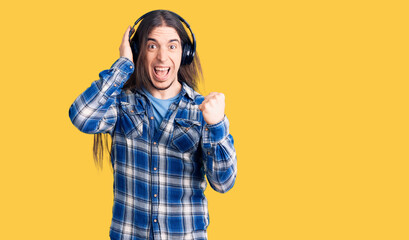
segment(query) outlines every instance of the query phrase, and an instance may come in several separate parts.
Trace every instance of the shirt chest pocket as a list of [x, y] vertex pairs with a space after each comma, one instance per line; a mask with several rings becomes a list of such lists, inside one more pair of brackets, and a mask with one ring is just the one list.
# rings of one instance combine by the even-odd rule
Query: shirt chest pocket
[[192, 151], [196, 149], [199, 143], [201, 135], [201, 126], [200, 122], [194, 120], [178, 118], [175, 118], [174, 130], [172, 140], [172, 146], [181, 152], [188, 152]]
[[135, 105], [123, 105], [121, 106], [122, 112], [120, 122], [121, 128], [127, 138], [133, 139], [141, 137], [143, 133], [143, 121], [144, 111], [140, 110], [137, 109]]

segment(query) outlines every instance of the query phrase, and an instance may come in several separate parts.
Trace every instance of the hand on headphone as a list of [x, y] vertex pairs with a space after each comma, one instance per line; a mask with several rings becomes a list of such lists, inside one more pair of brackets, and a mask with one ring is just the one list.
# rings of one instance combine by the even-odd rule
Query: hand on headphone
[[129, 25], [123, 37], [122, 42], [119, 48], [120, 53], [120, 57], [125, 57], [129, 59], [129, 60], [133, 62], [133, 57], [132, 52], [129, 41], [129, 34], [131, 34], [132, 35], [135, 30], [133, 29], [131, 33], [130, 32], [131, 27]]
[[213, 92], [210, 93], [210, 94], [205, 97], [202, 103], [198, 106], [200, 111], [202, 112], [205, 122], [210, 125], [218, 123], [223, 120], [225, 113], [224, 114], [225, 106], [225, 97], [223, 93]]

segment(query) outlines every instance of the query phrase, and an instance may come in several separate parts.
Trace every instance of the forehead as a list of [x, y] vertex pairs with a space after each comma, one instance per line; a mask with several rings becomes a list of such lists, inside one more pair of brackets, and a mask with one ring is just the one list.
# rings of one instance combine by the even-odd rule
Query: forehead
[[176, 39], [180, 41], [180, 38], [177, 32], [174, 28], [165, 26], [159, 26], [161, 27], [156, 27], [152, 29], [150, 33], [148, 34], [148, 38], [152, 38], [158, 41], [164, 41], [166, 42], [173, 39]]

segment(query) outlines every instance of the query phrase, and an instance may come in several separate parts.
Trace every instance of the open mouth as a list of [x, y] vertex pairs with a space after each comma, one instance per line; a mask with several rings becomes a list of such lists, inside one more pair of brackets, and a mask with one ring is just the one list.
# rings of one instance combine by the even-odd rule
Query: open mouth
[[169, 72], [170, 72], [170, 67], [154, 67], [154, 69], [155, 77], [160, 80], [166, 80], [167, 77]]

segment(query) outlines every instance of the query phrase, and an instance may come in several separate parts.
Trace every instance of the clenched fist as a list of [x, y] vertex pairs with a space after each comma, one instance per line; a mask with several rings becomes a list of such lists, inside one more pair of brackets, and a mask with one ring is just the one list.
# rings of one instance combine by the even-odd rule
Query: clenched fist
[[203, 116], [206, 123], [210, 125], [218, 123], [223, 120], [225, 113], [224, 114], [225, 106], [225, 97], [223, 93], [211, 92], [210, 94], [206, 96], [202, 103], [198, 106], [200, 111], [202, 111]]

